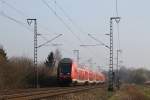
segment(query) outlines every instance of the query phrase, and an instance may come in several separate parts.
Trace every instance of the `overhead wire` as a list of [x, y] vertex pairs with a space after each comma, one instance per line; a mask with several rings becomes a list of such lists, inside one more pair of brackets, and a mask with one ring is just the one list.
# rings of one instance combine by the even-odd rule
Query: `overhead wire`
[[[25, 28], [31, 32], [32, 32], [34, 31], [30, 28], [24, 23], [14, 18], [9, 16], [3, 12], [0, 12], [0, 14], [1, 16], [6, 18], [16, 23]], [[48, 41], [48, 39], [44, 37], [44, 36], [39, 33], [38, 32], [39, 35], [37, 36], [39, 36], [45, 40], [46, 41]]]
[[[56, 5], [55, 8], [56, 10], [56, 6], [57, 7], [62, 11], [65, 16], [71, 23], [74, 27], [82, 33], [86, 33], [84, 32], [82, 32], [84, 31], [80, 28], [78, 26], [72, 19], [66, 12], [63, 8], [63, 7], [58, 4], [59, 3], [55, 1], [57, 0], [51, 0], [49, 1], [54, 1], [55, 5]], [[56, 14], [56, 11], [55, 12]], [[80, 38], [80, 40], [81, 40], [81, 39]]]
[[[62, 6], [55, 2], [57, 1], [55, 0], [51, 0], [49, 1], [54, 1], [55, 3], [55, 5], [57, 5], [58, 8], [63, 12], [65, 16], [71, 23], [74, 27], [82, 33], [87, 34], [85, 35], [90, 35], [88, 34], [80, 28], [77, 24], [66, 12], [63, 8]], [[102, 43], [102, 42], [101, 41], [101, 43]]]
[[[57, 3], [56, 2], [56, 0], [49, 0], [52, 1], [55, 3], [55, 6], [56, 4], [58, 8], [62, 11], [65, 16], [71, 23], [76, 29], [82, 33], [86, 34], [86, 32], [81, 29], [77, 24], [78, 23], [75, 23], [72, 19], [66, 12], [63, 8], [62, 6], [61, 6]], [[54, 14], [58, 14], [54, 11], [52, 11], [56, 13]], [[95, 55], [97, 56], [96, 53]], [[51, 2], [51, 4], [52, 4], [52, 3]], [[56, 10], [56, 7], [55, 8]], [[87, 33], [87, 35], [88, 35], [88, 34]], [[80, 40], [80, 42], [81, 42], [81, 41]], [[82, 43], [83, 43], [83, 42], [82, 41]], [[87, 48], [87, 47], [86, 46], [86, 48]], [[91, 50], [90, 49], [90, 51], [91, 51]]]
[[116, 0], [116, 15], [118, 18], [118, 0]]
[[[86, 32], [81, 29], [77, 24], [69, 15], [58, 2], [55, 1], [57, 0], [51, 0], [49, 1], [54, 1], [55, 5], [62, 11], [65, 16], [71, 23], [76, 29], [82, 33], [86, 34]], [[56, 10], [56, 7], [55, 8]], [[88, 35], [88, 34], [87, 33], [87, 35]]]
[[[0, 12], [0, 14], [1, 16], [6, 18], [16, 23], [25, 28], [31, 32], [32, 32], [34, 31], [30, 28], [24, 23], [14, 18], [7, 15], [3, 12]], [[38, 32], [39, 36], [41, 36], [44, 40], [48, 40], [46, 38], [39, 33]]]
[[[68, 27], [66, 28], [70, 30], [68, 31], [70, 31], [74, 34], [72, 29], [63, 21], [63, 18], [62, 20], [60, 16], [59, 20], [66, 26], [64, 27]], [[55, 16], [57, 16], [56, 8], [58, 7], [55, 6], [55, 9], [51, 9]], [[67, 41], [65, 42], [71, 46], [73, 44], [69, 43], [71, 42], [69, 41], [66, 39], [63, 41]], [[70, 54], [71, 51], [68, 50], [67, 54], [69, 52], [69, 54], [73, 55], [72, 54], [71, 52]], [[79, 37], [76, 36], [76, 37], [81, 43], [81, 39], [80, 41]], [[56, 0], [54, 0], [55, 5], [57, 4]], [[66, 50], [65, 50], [62, 48], [65, 52]], [[58, 15], [57, 19], [59, 17]], [[47, 5], [46, 4], [46, 6], [47, 6]], [[50, 7], [50, 6], [49, 5], [49, 7]]]
[[[55, 0], [52, 0], [53, 1], [55, 2], [55, 5], [57, 5], [58, 8], [59, 8], [64, 14], [66, 18], [71, 22], [72, 25], [74, 26], [76, 29], [79, 30], [81, 33], [87, 33], [83, 31], [77, 24], [69, 15], [63, 8], [60, 4], [55, 2]], [[51, 0], [50, 0], [51, 1]]]
[[[2, 10], [0, 13], [1, 16], [6, 18], [20, 25], [20, 26], [25, 28], [31, 32], [33, 32], [33, 30], [29, 27], [26, 25], [26, 23], [20, 21], [12, 17], [11, 17], [3, 12]], [[28, 18], [28, 16], [24, 14], [24, 13], [13, 6], [7, 2], [3, 0], [0, 0], [3, 4], [7, 5], [8, 7], [12, 9], [20, 15], [24, 17]], [[49, 40], [40, 33], [38, 33], [40, 37], [44, 39], [46, 41], [48, 41], [46, 43], [50, 41], [51, 40]], [[68, 43], [70, 43], [69, 41]], [[66, 51], [66, 50], [65, 49], [65, 51]], [[69, 51], [68, 50], [68, 52], [69, 52]], [[70, 54], [71, 54], [71, 53], [70, 52]]]
[[12, 9], [13, 9], [18, 13], [23, 16], [29, 17], [27, 16], [21, 11], [16, 8], [7, 2], [3, 0], [0, 0], [3, 4], [5, 4]]
[[[20, 10], [15, 7], [9, 3], [3, 0], [0, 0], [3, 4], [7, 5], [8, 7], [12, 9], [20, 15], [24, 17], [24, 18], [28, 18], [30, 17], [25, 14]], [[27, 28], [28, 28], [28, 30], [32, 31], [30, 30], [32, 29], [30, 29], [22, 22], [15, 19], [5, 14], [6, 16], [4, 17], [8, 17], [7, 18], [12, 20], [12, 19], [17, 23], [21, 25], [26, 27]], [[48, 41], [48, 39], [44, 36], [42, 35], [44, 34], [39, 33], [37, 33], [41, 35], [39, 35], [43, 40]], [[43, 27], [45, 30], [47, 29]], [[25, 25], [23, 25], [23, 24], [24, 24]]]
[[[119, 22], [115, 21], [117, 22], [117, 28], [118, 40], [118, 50], [120, 50], [120, 31]], [[118, 6], [118, 0], [116, 0], [116, 16], [119, 17]]]
[[[117, 74], [116, 72], [117, 77], [116, 80], [117, 78], [116, 82], [117, 81], [116, 85], [119, 90], [120, 86], [119, 87], [120, 84], [119, 79], [120, 81], [120, 77], [119, 74], [120, 76], [120, 71], [119, 71], [121, 66], [120, 65], [120, 61], [119, 63], [120, 57], [121, 52], [122, 53], [120, 45], [120, 32], [119, 21], [121, 20], [117, 21], [116, 20], [117, 26], [118, 40], [117, 54], [117, 59], [116, 68]], [[119, 17], [118, 6], [118, 0], [116, 0], [116, 16]]]
[[76, 37], [79, 41], [80, 42], [82, 43], [81, 39], [76, 35], [69, 25], [67, 25], [67, 24], [55, 11], [45, 0], [41, 0], [45, 6], [46, 5], [55, 15], [64, 25], [72, 34], [72, 35]]
[[30, 28], [26, 26], [26, 24], [18, 20], [7, 15], [3, 12], [0, 12], [0, 15], [8, 19], [13, 21], [21, 26], [26, 28], [27, 30], [32, 31]]
[[[3, 17], [7, 17], [6, 18], [11, 20], [15, 22], [24, 27], [30, 31], [32, 31], [28, 26], [27, 28], [26, 24], [16, 19], [9, 16], [4, 13], [1, 12], [1, 14]], [[62, 17], [59, 17], [55, 11], [55, 14], [57, 16], [58, 16], [59, 19], [66, 27], [69, 31], [70, 30], [71, 33], [81, 42], [82, 42], [80, 38], [74, 33], [70, 26], [69, 26], [63, 21], [64, 20], [60, 18]], [[17, 9], [16, 8], [5, 1], [3, 0], [0, 0], [1, 1], [3, 2], [1, 3], [4, 3], [8, 6], [13, 9], [19, 14], [26, 17], [29, 17], [27, 16], [21, 11]], [[77, 25], [77, 24], [74, 23], [74, 22], [68, 15], [61, 7], [62, 6], [59, 6], [60, 10], [61, 8], [62, 10], [67, 17], [70, 22], [75, 26], [76, 26], [76, 28], [82, 32], [83, 34], [83, 32]], [[46, 39], [41, 33], [40, 35], [43, 39], [47, 41], [49, 39]], [[51, 8], [52, 12], [54, 12], [54, 10]], [[50, 9], [50, 6], [46, 5], [49, 7]]]
[[[118, 49], [120, 49], [120, 33], [119, 26], [119, 22], [115, 21], [117, 22], [117, 27], [118, 39]], [[116, 16], [119, 17], [118, 6], [118, 0], [116, 0]]]
[[76, 37], [77, 41], [78, 39], [80, 43], [83, 43], [83, 41], [81, 41], [81, 40], [74, 32], [68, 24], [67, 26], [67, 24], [55, 11], [45, 0], [40, 0], [52, 11], [55, 15], [65, 26], [71, 33], [72, 35]]
[[[26, 24], [18, 20], [7, 15], [3, 12], [0, 12], [0, 14], [1, 16], [6, 18], [18, 24], [23, 27], [24, 27], [31, 32], [33, 32], [31, 28], [30, 30], [30, 28], [26, 26]], [[46, 43], [50, 42], [56, 38], [54, 38], [50, 40], [46, 40], [48, 41]], [[45, 39], [45, 36], [44, 38], [41, 34], [40, 36]], [[44, 44], [37, 46], [40, 47]]]
[[[65, 26], [73, 35], [75, 35], [75, 34], [71, 28], [71, 27], [68, 26], [67, 23], [65, 23], [61, 17], [57, 14], [56, 10], [56, 6], [55, 7], [55, 11], [54, 8], [53, 10], [51, 6], [50, 8], [50, 4], [49, 6], [47, 2], [43, 2], [54, 14]], [[72, 45], [69, 40], [68, 42], [65, 38], [66, 43]], [[75, 36], [80, 42], [81, 42], [81, 39], [77, 36]], [[54, 1], [55, 5], [56, 5], [56, 0]], [[66, 51], [67, 50], [67, 53], [69, 50], [68, 51], [67, 49], [63, 51]], [[70, 53], [71, 55], [73, 54], [71, 53]]]

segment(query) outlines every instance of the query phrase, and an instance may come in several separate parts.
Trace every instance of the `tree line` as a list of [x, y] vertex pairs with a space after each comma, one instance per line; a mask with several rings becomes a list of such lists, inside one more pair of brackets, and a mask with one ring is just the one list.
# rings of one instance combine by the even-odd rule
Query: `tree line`
[[[36, 86], [36, 79], [35, 68], [32, 59], [25, 57], [14, 57], [8, 58], [5, 50], [1, 45], [0, 47], [0, 89], [4, 89], [19, 88], [32, 88]], [[46, 59], [45, 58], [45, 62], [38, 64], [39, 82], [39, 86], [41, 87], [45, 87], [52, 86], [57, 84], [57, 66], [62, 57], [60, 50], [56, 49], [56, 51], [54, 52], [50, 52]], [[150, 80], [150, 71], [146, 69], [142, 68], [136, 69], [131, 68], [121, 67], [119, 72], [120, 82], [123, 83], [128, 83], [133, 84], [131, 83], [138, 84], [142, 84], [145, 82]], [[106, 73], [108, 73], [107, 71]]]
[[[4, 89], [21, 88], [32, 88], [36, 86], [36, 79], [35, 68], [32, 59], [31, 59], [27, 57], [14, 57], [8, 58], [5, 50], [1, 45], [0, 48], [0, 89]], [[42, 87], [46, 87], [51, 86], [58, 83], [57, 82], [56, 76], [57, 74], [57, 65], [62, 56], [60, 50], [56, 49], [56, 51], [54, 52], [50, 52], [45, 62], [38, 64], [38, 70], [39, 76], [38, 74], [39, 80], [39, 86]]]
[[143, 68], [137, 68], [139, 69], [131, 68], [121, 67], [119, 72], [119, 76], [122, 83], [137, 84], [143, 84], [147, 81], [150, 81], [150, 70]]

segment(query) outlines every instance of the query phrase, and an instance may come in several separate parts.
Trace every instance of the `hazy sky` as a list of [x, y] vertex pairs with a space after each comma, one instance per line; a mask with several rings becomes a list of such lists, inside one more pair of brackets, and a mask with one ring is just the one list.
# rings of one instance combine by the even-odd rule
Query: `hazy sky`
[[[0, 27], [0, 44], [2, 44], [6, 50], [9, 57], [16, 56], [26, 56], [33, 57], [33, 32], [29, 31], [24, 27], [5, 17], [2, 14], [6, 14], [6, 15], [22, 22], [28, 27], [26, 20], [28, 18], [37, 18], [38, 22], [38, 32], [43, 34], [42, 36], [47, 37], [45, 38], [50, 39], [60, 34], [64, 35], [52, 42], [47, 46], [43, 47], [38, 50], [39, 61], [44, 61], [50, 51], [54, 50], [58, 48], [62, 51], [63, 57], [74, 57], [73, 50], [78, 48], [80, 51], [81, 62], [86, 63], [89, 58], [93, 58], [93, 62], [100, 66], [104, 66], [108, 65], [108, 61], [109, 53], [108, 49], [102, 46], [92, 47], [81, 47], [78, 45], [87, 44], [99, 44], [91, 38], [86, 34], [93, 34], [93, 36], [107, 44], [109, 44], [109, 37], [103, 34], [109, 33], [109, 21], [110, 17], [115, 16], [115, 0], [56, 0], [56, 5], [54, 0], [46, 0], [51, 8], [55, 10], [57, 15], [61, 17], [66, 24], [70, 27], [73, 32], [70, 32], [65, 26], [45, 4], [40, 0], [3, 0], [6, 2], [0, 2], [0, 13], [1, 11], [0, 22], [1, 22]], [[150, 30], [149, 26], [150, 20], [150, 14], [148, 11], [150, 8], [149, 3], [150, 5], [150, 0], [118, 0], [118, 4], [119, 16], [121, 16], [120, 28], [120, 32], [121, 48], [123, 51], [121, 57], [125, 66], [132, 67], [142, 67], [149, 68], [150, 64]], [[118, 36], [116, 30], [116, 24], [114, 24], [114, 43], [115, 45], [114, 50], [116, 50], [117, 44], [117, 38]], [[59, 4], [64, 10], [71, 18], [74, 21], [75, 25], [70, 22], [65, 16], [61, 9], [60, 11]], [[40, 36], [38, 39], [39, 44], [46, 42]], [[62, 46], [56, 47], [51, 45], [55, 43], [62, 44]], [[33, 29], [31, 25], [29, 28]], [[80, 29], [83, 31], [81, 33]], [[76, 38], [79, 37], [79, 39]], [[116, 58], [116, 52], [115, 55]]]

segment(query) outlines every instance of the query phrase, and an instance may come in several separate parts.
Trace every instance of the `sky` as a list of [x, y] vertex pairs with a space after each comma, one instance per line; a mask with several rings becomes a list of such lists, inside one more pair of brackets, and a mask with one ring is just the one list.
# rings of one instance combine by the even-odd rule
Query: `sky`
[[[109, 45], [109, 37], [104, 34], [110, 33], [110, 17], [116, 16], [116, 5], [115, 0], [45, 0], [53, 11], [52, 11], [40, 0], [0, 0], [0, 36], [0, 43], [5, 49], [9, 57], [20, 56], [24, 56], [28, 57], [33, 58], [33, 30], [33, 25], [29, 26], [26, 21], [27, 18], [36, 18], [38, 25], [38, 33], [42, 34], [44, 38], [38, 37], [38, 43], [39, 45], [55, 37], [60, 34], [64, 34], [45, 46], [38, 48], [38, 61], [40, 62], [45, 60], [50, 51], [54, 51], [58, 48], [62, 53], [63, 57], [69, 57], [75, 59], [75, 55], [72, 51], [77, 49], [80, 50], [80, 63], [89, 64], [88, 59], [92, 59], [93, 63], [93, 66], [101, 66], [101, 70], [102, 69], [108, 68], [109, 60], [109, 50], [102, 45], [98, 46], [82, 47], [79, 45], [88, 44], [100, 44], [94, 40], [87, 35], [89, 34]], [[150, 13], [148, 12], [150, 1], [148, 0], [118, 0], [118, 12], [121, 19], [119, 26], [120, 50], [121, 48], [122, 52], [119, 59], [123, 61], [122, 65], [126, 66], [129, 68], [138, 68], [140, 67], [149, 68], [150, 64], [150, 43], [150, 34], [150, 30], [149, 26], [150, 20]], [[117, 25], [114, 20], [113, 28], [114, 30], [114, 63], [116, 63], [116, 52], [118, 45], [118, 40]], [[23, 26], [5, 17], [8, 16], [17, 20], [23, 24]], [[53, 46], [53, 44], [62, 44], [59, 46]], [[69, 16], [70, 20], [66, 15]]]

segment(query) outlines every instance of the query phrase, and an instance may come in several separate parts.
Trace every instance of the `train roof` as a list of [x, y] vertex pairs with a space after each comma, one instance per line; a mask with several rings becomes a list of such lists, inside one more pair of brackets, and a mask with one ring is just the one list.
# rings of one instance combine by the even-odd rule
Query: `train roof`
[[60, 60], [60, 63], [72, 63], [72, 59], [70, 58], [64, 58]]

